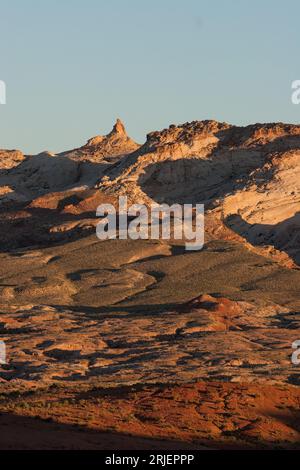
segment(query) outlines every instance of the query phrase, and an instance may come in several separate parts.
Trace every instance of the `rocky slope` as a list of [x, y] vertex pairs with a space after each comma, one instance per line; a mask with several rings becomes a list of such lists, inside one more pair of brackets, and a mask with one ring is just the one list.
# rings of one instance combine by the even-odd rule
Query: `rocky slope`
[[246, 243], [249, 248], [273, 257], [288, 266], [298, 265], [300, 261], [299, 249], [300, 243], [299, 227], [300, 199], [299, 195], [300, 177], [300, 126], [284, 124], [258, 124], [240, 127], [214, 121], [197, 121], [177, 126], [172, 125], [163, 131], [150, 133], [141, 147], [128, 137], [121, 121], [117, 120], [111, 132], [105, 136], [96, 136], [80, 148], [56, 155], [45, 152], [39, 155], [26, 157], [15, 151], [0, 153], [2, 169], [0, 175], [0, 205], [7, 202], [30, 203], [30, 207], [49, 208], [49, 200], [57, 208], [64, 201], [83, 201], [88, 196], [90, 203], [86, 204], [91, 214], [96, 210], [97, 204], [103, 197], [94, 197], [94, 205], [86, 190], [95, 186], [114, 200], [120, 195], [126, 195], [133, 202], [205, 203], [207, 218], [207, 232], [216, 237], [235, 239]]
[[[221, 225], [227, 227], [255, 246], [272, 247], [284, 253], [296, 263], [300, 262], [299, 252], [300, 172], [300, 126], [281, 124], [258, 124], [245, 127], [239, 127], [213, 121], [191, 122], [149, 134], [146, 143], [139, 149], [108, 170], [104, 179], [97, 184], [100, 189], [109, 193], [127, 195], [133, 202], [204, 203], [208, 214], [212, 214], [219, 231]], [[286, 260], [285, 254], [281, 259]]]

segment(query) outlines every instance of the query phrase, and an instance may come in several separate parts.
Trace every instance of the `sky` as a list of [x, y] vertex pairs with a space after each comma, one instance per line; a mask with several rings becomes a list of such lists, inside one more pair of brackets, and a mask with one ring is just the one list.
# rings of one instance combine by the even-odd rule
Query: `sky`
[[279, 121], [296, 123], [300, 121], [300, 107], [291, 103], [291, 82], [300, 78], [300, 1], [293, 0], [180, 0], [0, 0], [0, 79], [6, 82], [6, 105], [0, 105], [0, 148], [17, 148], [26, 153], [36, 153], [46, 150], [57, 152], [83, 145], [90, 136], [109, 133], [117, 116], [125, 123], [129, 135], [142, 144], [148, 132], [193, 120], [213, 119], [239, 125], [257, 122], [270, 122]]

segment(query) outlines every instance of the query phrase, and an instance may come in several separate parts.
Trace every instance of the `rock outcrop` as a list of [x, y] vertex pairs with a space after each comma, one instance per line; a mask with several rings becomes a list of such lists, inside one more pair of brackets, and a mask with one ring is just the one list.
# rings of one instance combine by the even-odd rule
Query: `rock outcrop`
[[213, 121], [196, 121], [149, 134], [146, 142], [140, 149], [124, 158], [119, 164], [108, 169], [103, 180], [99, 182], [98, 187], [107, 192], [120, 195], [127, 195], [134, 202], [204, 203], [208, 214], [213, 214], [219, 226], [223, 224], [255, 246], [269, 246], [286, 253], [290, 258], [299, 263], [300, 259], [298, 255], [300, 246], [299, 235], [300, 191], [300, 126], [284, 124], [258, 124], [245, 127], [239, 127]]
[[24, 157], [19, 151], [0, 151], [0, 169], [7, 170], [0, 173], [0, 204], [13, 201], [21, 202], [30, 201], [36, 197], [52, 192], [63, 191], [78, 187], [92, 187], [108, 167], [139, 147], [126, 133], [123, 123], [118, 119], [111, 132], [105, 136], [97, 136], [92, 138], [83, 146], [77, 149], [61, 153], [57, 155], [47, 152], [36, 155]]
[[0, 171], [9, 169], [13, 168], [18, 165], [23, 161], [25, 157], [24, 157], [23, 153], [17, 150], [4, 150], [0, 149]]
[[98, 135], [88, 140], [88, 142], [83, 146], [77, 149], [65, 152], [59, 155], [66, 156], [71, 159], [78, 161], [100, 162], [104, 161], [108, 162], [115, 161], [134, 151], [140, 146], [127, 135], [124, 124], [118, 118], [111, 132], [105, 136]]

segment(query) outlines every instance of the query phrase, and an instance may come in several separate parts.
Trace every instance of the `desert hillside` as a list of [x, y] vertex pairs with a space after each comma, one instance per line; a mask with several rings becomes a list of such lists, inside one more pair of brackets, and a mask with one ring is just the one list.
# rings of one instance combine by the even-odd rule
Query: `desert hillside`
[[158, 202], [179, 203], [204, 203], [207, 211], [218, 219], [217, 225], [223, 224], [255, 246], [269, 246], [285, 253], [295, 262], [299, 263], [299, 222], [300, 202], [299, 196], [300, 178], [300, 126], [281, 124], [261, 124], [251, 125], [243, 128], [213, 121], [191, 122], [180, 126], [171, 126], [165, 130], [148, 134], [146, 143], [138, 150], [125, 158], [116, 166], [108, 169], [104, 181], [99, 183], [99, 188], [114, 194], [126, 194], [135, 202], [154, 200]]

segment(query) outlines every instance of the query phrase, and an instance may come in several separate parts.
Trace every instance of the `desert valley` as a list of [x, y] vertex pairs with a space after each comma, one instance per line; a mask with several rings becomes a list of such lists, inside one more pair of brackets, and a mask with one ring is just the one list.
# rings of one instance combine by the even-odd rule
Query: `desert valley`
[[[7, 348], [7, 363], [0, 366], [0, 449], [238, 449], [300, 449], [300, 366], [292, 362], [292, 344], [300, 338], [300, 125], [278, 123], [249, 125], [242, 127], [214, 121], [194, 121], [149, 133], [144, 144], [138, 144], [128, 136], [123, 123], [118, 118], [110, 134], [93, 137], [82, 147], [56, 154], [45, 152], [35, 155], [25, 155], [19, 150], [0, 150], [0, 338]], [[116, 204], [119, 196], [127, 196], [130, 203], [205, 204], [205, 244], [201, 251], [185, 251], [184, 240], [98, 240], [96, 236], [96, 210], [100, 203]]]

